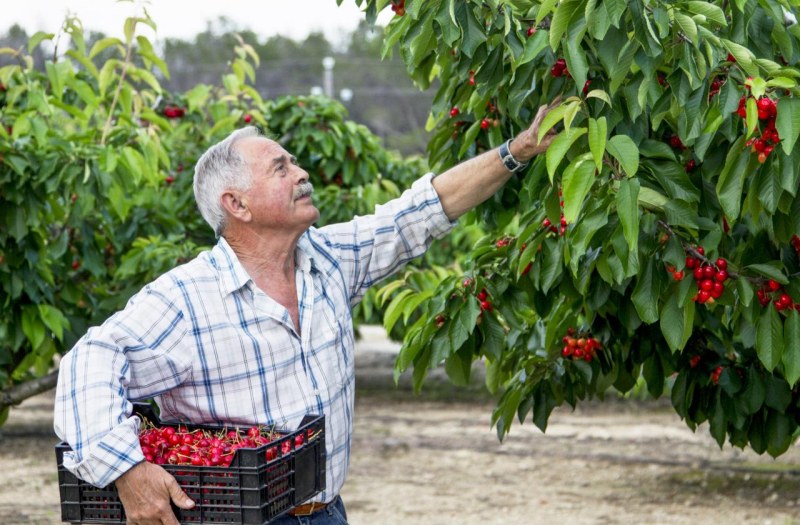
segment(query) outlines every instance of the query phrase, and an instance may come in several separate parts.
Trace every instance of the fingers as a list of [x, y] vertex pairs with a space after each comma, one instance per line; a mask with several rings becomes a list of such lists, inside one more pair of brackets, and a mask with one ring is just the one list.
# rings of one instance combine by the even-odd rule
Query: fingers
[[171, 500], [179, 507], [186, 510], [192, 509], [196, 503], [183, 491], [173, 476], [171, 478], [168, 482], [168, 488]]

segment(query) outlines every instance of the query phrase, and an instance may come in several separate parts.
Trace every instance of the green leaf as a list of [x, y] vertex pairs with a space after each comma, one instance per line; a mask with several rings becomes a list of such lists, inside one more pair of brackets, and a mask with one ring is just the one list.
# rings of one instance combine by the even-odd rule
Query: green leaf
[[788, 279], [779, 268], [766, 264], [754, 264], [745, 266], [745, 268], [782, 284], [790, 284]]
[[618, 56], [618, 58], [613, 70], [610, 73], [611, 80], [609, 90], [614, 95], [630, 71], [632, 66], [634, 57], [639, 49], [639, 46], [636, 40], [629, 40], [623, 47]]
[[445, 370], [450, 381], [457, 386], [465, 387], [469, 385], [472, 361], [473, 361], [473, 353], [467, 348], [463, 348], [447, 357], [445, 361]]
[[786, 345], [782, 358], [786, 379], [790, 386], [794, 387], [800, 378], [800, 312], [793, 310], [789, 312], [786, 319], [784, 329], [784, 338]]
[[729, 221], [734, 222], [738, 219], [741, 208], [741, 199], [744, 186], [744, 179], [749, 170], [747, 169], [750, 159], [750, 152], [743, 147], [744, 138], [740, 137], [730, 148], [723, 168], [716, 185], [716, 192], [725, 215]]
[[52, 33], [46, 33], [42, 31], [38, 31], [28, 39], [28, 53], [32, 54], [34, 49], [44, 40], [52, 40], [56, 34]]
[[463, 307], [459, 309], [457, 313], [449, 324], [448, 333], [451, 349], [451, 353], [457, 351], [467, 340], [475, 327], [477, 319], [480, 314], [480, 307], [477, 300], [469, 300], [465, 302]]
[[597, 98], [603, 101], [610, 106], [612, 106], [611, 100], [608, 94], [604, 91], [600, 89], [594, 89], [587, 92], [586, 98]]
[[737, 60], [737, 65], [743, 69], [749, 77], [750, 76], [755, 77], [759, 75], [758, 69], [754, 62], [755, 57], [749, 49], [732, 41], [722, 38], [721, 41], [723, 45], [727, 50]]
[[790, 155], [800, 135], [800, 99], [787, 97], [781, 97], [778, 102], [777, 107], [778, 112], [775, 125], [781, 139], [781, 145], [785, 154]]
[[692, 0], [686, 3], [686, 7], [691, 12], [702, 15], [707, 19], [719, 25], [724, 26], [728, 25], [723, 11], [720, 7], [709, 2]]
[[550, 25], [550, 46], [555, 52], [558, 48], [562, 37], [566, 32], [573, 18], [581, 12], [584, 8], [585, 0], [562, 0], [557, 6]]
[[656, 262], [654, 257], [648, 257], [644, 269], [638, 276], [636, 286], [632, 295], [632, 301], [640, 318], [646, 323], [655, 323], [658, 319], [658, 299], [660, 294], [659, 283], [655, 274], [655, 266]]
[[612, 156], [618, 160], [622, 168], [629, 177], [633, 177], [638, 172], [639, 164], [639, 149], [630, 137], [623, 135], [615, 135], [609, 139], [607, 144], [606, 149]]
[[765, 308], [762, 312], [757, 324], [756, 341], [756, 351], [759, 359], [767, 371], [772, 371], [782, 359], [784, 343], [783, 330], [780, 314], [773, 308]]
[[115, 37], [107, 37], [101, 39], [94, 43], [89, 53], [88, 58], [92, 59], [100, 53], [106, 49], [111, 46], [116, 45], [122, 46], [123, 45], [122, 41]]
[[548, 32], [545, 30], [538, 30], [533, 36], [525, 41], [524, 49], [518, 60], [512, 63], [512, 73], [520, 66], [524, 65], [532, 60], [542, 52], [548, 44], [547, 39]]
[[384, 326], [387, 333], [391, 333], [392, 329], [403, 313], [404, 309], [404, 300], [414, 293], [413, 290], [405, 289], [395, 296], [387, 307], [384, 314]]
[[544, 137], [550, 129], [559, 122], [563, 120], [567, 107], [564, 105], [559, 105], [558, 107], [554, 108], [545, 116], [540, 125], [537, 141], [541, 142]]
[[607, 138], [607, 121], [605, 116], [598, 119], [590, 118], [588, 125], [589, 134], [588, 136], [589, 146], [598, 171], [602, 171], [602, 166], [603, 156], [605, 151]]
[[58, 340], [64, 339], [63, 338], [64, 329], [69, 327], [69, 321], [60, 310], [50, 305], [44, 304], [37, 305], [41, 319], [47, 328], [52, 331]]
[[642, 187], [640, 190], [638, 200], [640, 205], [650, 210], [662, 212], [665, 208], [669, 201], [668, 198], [661, 193], [648, 187]]
[[22, 331], [30, 342], [33, 349], [38, 348], [44, 340], [46, 335], [45, 326], [41, 321], [36, 307], [32, 305], [26, 305], [22, 311]]
[[660, 325], [662, 332], [669, 347], [672, 352], [676, 352], [683, 349], [685, 345], [692, 333], [695, 310], [695, 302], [690, 302], [684, 307], [680, 307], [678, 293], [673, 293], [667, 300], [662, 307], [660, 319]]
[[794, 432], [797, 428], [797, 424], [793, 422], [791, 418], [785, 414], [775, 411], [770, 411], [768, 416], [766, 429], [767, 433], [767, 443], [768, 441], [767, 451], [770, 456], [774, 458], [786, 452], [794, 440]]
[[557, 169], [567, 152], [576, 140], [587, 132], [586, 128], [571, 128], [573, 129], [563, 131], [556, 136], [546, 151], [546, 164], [549, 177], [552, 182]]
[[622, 224], [624, 235], [630, 251], [635, 252], [638, 248], [639, 226], [639, 214], [638, 201], [640, 186], [639, 179], [625, 179], [621, 181], [616, 196], [616, 201], [617, 213]]
[[562, 189], [564, 204], [564, 217], [568, 223], [573, 223], [576, 219], [585, 199], [595, 180], [595, 167], [591, 159], [590, 154], [586, 154], [576, 158], [566, 169], [562, 178]]
[[690, 17], [680, 12], [675, 12], [674, 17], [675, 21], [686, 39], [690, 41], [693, 45], [697, 46], [698, 42], [698, 30], [695, 21]]
[[747, 369], [747, 379], [745, 384], [745, 388], [740, 397], [747, 415], [752, 415], [759, 411], [764, 403], [766, 395], [766, 387], [760, 373], [754, 368]]

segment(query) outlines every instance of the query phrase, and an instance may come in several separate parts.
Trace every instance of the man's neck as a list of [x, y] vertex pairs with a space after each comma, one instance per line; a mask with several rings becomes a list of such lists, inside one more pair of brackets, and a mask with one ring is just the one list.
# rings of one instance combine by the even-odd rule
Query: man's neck
[[256, 232], [252, 230], [241, 230], [239, 231], [226, 232], [225, 238], [242, 265], [251, 277], [258, 283], [262, 278], [276, 279], [281, 277], [293, 281], [295, 269], [295, 252], [299, 236], [290, 236], [276, 232]]

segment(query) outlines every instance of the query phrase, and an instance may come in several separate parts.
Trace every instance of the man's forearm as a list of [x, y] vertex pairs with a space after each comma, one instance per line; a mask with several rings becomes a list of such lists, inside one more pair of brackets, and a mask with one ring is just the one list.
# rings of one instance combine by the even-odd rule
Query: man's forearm
[[496, 148], [461, 163], [451, 168], [433, 179], [432, 184], [438, 195], [446, 215], [451, 221], [456, 219], [490, 197], [504, 185], [513, 174], [504, 167]]
[[[447, 216], [452, 221], [490, 197], [504, 185], [512, 175], [501, 160], [498, 147], [457, 165], [434, 178], [432, 182]], [[547, 150], [555, 135], [551, 129], [539, 142], [538, 137], [540, 125], [547, 113], [561, 101], [557, 99], [551, 105], [540, 107], [530, 127], [519, 134], [511, 143], [509, 149], [512, 156], [520, 163], [524, 163]]]

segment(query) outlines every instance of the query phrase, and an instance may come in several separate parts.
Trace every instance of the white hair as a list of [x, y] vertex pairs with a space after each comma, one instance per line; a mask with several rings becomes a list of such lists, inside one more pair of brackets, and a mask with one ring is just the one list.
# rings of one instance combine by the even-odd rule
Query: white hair
[[193, 187], [197, 205], [201, 214], [214, 231], [218, 238], [224, 230], [226, 217], [221, 202], [221, 197], [224, 192], [231, 189], [242, 191], [249, 190], [251, 183], [251, 171], [245, 159], [236, 147], [239, 140], [246, 138], [261, 135], [257, 127], [250, 126], [234, 131], [223, 140], [213, 145], [200, 157], [195, 167]]

